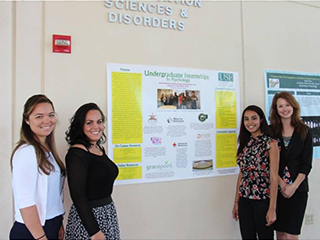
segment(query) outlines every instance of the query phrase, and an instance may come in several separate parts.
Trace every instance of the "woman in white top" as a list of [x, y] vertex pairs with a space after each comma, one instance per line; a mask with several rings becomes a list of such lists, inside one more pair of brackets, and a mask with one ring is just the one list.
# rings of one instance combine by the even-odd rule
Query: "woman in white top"
[[20, 131], [20, 139], [11, 156], [11, 165], [13, 177], [12, 182], [15, 207], [15, 221], [10, 233], [10, 239], [39, 239], [43, 240], [50, 239], [63, 239], [64, 235], [64, 229], [62, 223], [63, 215], [65, 212], [62, 201], [62, 189], [66, 172], [65, 166], [58, 156], [55, 146], [54, 135], [54, 130], [56, 122], [56, 118], [53, 103], [44, 95], [39, 94], [33, 96], [28, 99], [24, 106], [22, 125]]

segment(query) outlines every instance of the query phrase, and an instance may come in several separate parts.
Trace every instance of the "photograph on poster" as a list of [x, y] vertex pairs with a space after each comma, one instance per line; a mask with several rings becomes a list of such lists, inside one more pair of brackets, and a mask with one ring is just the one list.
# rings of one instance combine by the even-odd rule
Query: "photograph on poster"
[[200, 91], [198, 90], [185, 90], [163, 89], [158, 89], [157, 98], [157, 105], [158, 109], [201, 109], [200, 104]]
[[269, 78], [269, 87], [273, 89], [277, 89], [280, 88], [280, 80], [275, 78]]
[[213, 161], [212, 159], [210, 160], [201, 160], [193, 161], [192, 168], [193, 166], [193, 171], [213, 170]]

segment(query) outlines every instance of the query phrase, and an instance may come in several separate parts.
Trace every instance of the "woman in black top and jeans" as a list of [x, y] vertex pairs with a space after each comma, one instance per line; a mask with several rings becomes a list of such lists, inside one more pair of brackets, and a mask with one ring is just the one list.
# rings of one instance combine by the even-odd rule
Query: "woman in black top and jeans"
[[70, 211], [66, 228], [66, 239], [101, 239], [116, 240], [120, 239], [120, 234], [116, 210], [111, 197], [114, 182], [118, 174], [118, 168], [107, 156], [102, 145], [105, 141], [104, 126], [105, 119], [103, 113], [97, 105], [93, 103], [88, 103], [79, 108], [71, 120], [71, 124], [66, 134], [66, 139], [70, 147], [66, 157], [67, 174], [70, 193], [73, 203]]

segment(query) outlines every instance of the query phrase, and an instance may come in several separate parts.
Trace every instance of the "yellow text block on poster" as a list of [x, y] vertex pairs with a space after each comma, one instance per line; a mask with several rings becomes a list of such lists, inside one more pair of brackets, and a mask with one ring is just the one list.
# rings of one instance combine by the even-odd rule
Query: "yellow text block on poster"
[[119, 174], [116, 180], [120, 180], [135, 179], [141, 179], [142, 177], [142, 167], [140, 166], [136, 166], [138, 167], [119, 167]]
[[112, 72], [112, 144], [131, 143], [142, 143], [142, 74], [134, 73]]
[[113, 159], [115, 163], [124, 163], [141, 162], [142, 160], [142, 152], [141, 147], [137, 147], [139, 148], [115, 148], [113, 149], [113, 153], [114, 159]]
[[219, 133], [217, 134], [216, 135], [216, 168], [221, 168], [236, 167], [236, 161], [237, 141], [237, 137], [236, 133]]
[[234, 91], [217, 91], [215, 92], [216, 108], [216, 128], [219, 129], [225, 129], [236, 128], [236, 92]]

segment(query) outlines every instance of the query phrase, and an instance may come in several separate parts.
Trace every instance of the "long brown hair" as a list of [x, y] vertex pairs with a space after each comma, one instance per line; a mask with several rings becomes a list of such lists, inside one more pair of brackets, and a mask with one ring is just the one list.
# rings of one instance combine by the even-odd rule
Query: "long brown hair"
[[31, 114], [37, 105], [41, 103], [49, 103], [52, 107], [54, 111], [54, 107], [52, 101], [44, 95], [38, 94], [39, 95], [34, 95], [27, 100], [24, 106], [24, 109], [22, 117], [22, 123], [20, 131], [20, 139], [17, 144], [12, 153], [10, 161], [12, 170], [13, 166], [12, 161], [14, 154], [18, 148], [25, 144], [31, 145], [35, 148], [38, 165], [38, 168], [42, 170], [46, 175], [49, 175], [51, 171], [55, 170], [53, 165], [48, 160], [47, 150], [51, 151], [57, 163], [60, 168], [62, 175], [66, 175], [66, 169], [63, 163], [59, 157], [56, 150], [54, 135], [54, 129], [46, 138], [46, 144], [49, 149], [46, 149], [40, 142], [38, 138], [27, 123]]
[[300, 106], [296, 99], [295, 99], [293, 95], [288, 92], [281, 92], [276, 94], [273, 98], [272, 103], [270, 110], [270, 119], [271, 127], [275, 134], [278, 135], [282, 133], [283, 127], [280, 115], [278, 114], [277, 105], [277, 100], [281, 98], [285, 100], [292, 106], [293, 110], [293, 112], [291, 118], [291, 124], [301, 137], [301, 139], [305, 139], [308, 132], [308, 127], [302, 122], [301, 117], [301, 111]]

